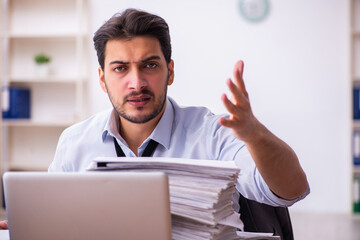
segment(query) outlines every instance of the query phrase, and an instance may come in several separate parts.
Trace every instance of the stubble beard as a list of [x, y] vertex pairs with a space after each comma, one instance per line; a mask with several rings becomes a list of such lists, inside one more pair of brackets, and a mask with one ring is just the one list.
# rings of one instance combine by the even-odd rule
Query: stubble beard
[[[127, 98], [133, 96], [142, 94], [146, 94], [150, 96], [154, 99], [155, 97], [154, 93], [147, 89], [143, 89], [143, 90], [137, 92], [133, 92], [124, 97], [122, 103], [116, 103], [114, 98], [113, 97], [111, 92], [106, 85], [106, 81], [105, 84], [109, 98], [111, 103], [118, 114], [121, 117], [133, 123], [140, 124], [142, 124], [148, 122], [158, 116], [162, 111], [165, 105], [167, 93], [167, 82], [169, 81], [166, 81], [163, 92], [156, 100], [155, 98], [155, 104], [153, 110], [153, 111], [148, 114], [144, 115], [140, 114], [137, 116], [132, 116], [128, 114], [125, 110], [124, 106], [127, 102]], [[137, 111], [140, 112], [145, 108], [142, 107], [137, 107]]]

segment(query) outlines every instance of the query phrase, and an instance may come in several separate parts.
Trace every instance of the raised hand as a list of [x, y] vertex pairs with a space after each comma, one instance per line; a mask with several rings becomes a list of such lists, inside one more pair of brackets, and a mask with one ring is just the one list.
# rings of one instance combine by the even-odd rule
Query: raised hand
[[257, 167], [263, 178], [269, 187], [276, 195], [288, 200], [297, 198], [306, 192], [308, 188], [308, 183], [305, 174], [300, 165], [297, 157], [294, 151], [284, 142], [273, 134], [263, 125], [257, 120], [253, 114], [243, 79], [243, 75], [244, 65], [243, 61], [239, 61], [235, 64], [234, 71], [234, 81], [228, 78], [227, 83], [232, 95], [231, 101], [224, 93], [222, 96], [222, 100], [226, 108], [230, 114], [229, 118], [220, 118], [219, 123], [224, 126], [232, 129], [234, 136], [243, 141], [250, 153]]
[[256, 137], [259, 132], [258, 130], [262, 126], [253, 114], [249, 100], [248, 94], [246, 90], [243, 78], [244, 65], [243, 61], [239, 61], [235, 64], [233, 73], [234, 75], [234, 82], [230, 78], [226, 82], [229, 88], [232, 95], [231, 100], [224, 93], [221, 98], [226, 108], [230, 114], [230, 118], [220, 118], [219, 123], [224, 126], [232, 129], [235, 137], [244, 141], [245, 142], [250, 141]]

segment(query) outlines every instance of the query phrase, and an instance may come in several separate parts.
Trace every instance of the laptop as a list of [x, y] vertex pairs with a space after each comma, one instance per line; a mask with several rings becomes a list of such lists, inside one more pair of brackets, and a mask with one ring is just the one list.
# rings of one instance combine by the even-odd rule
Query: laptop
[[3, 175], [6, 209], [9, 226], [10, 240], [17, 240], [61, 240], [77, 240], [122, 239], [141, 240], [146, 239], [171, 240], [171, 221], [168, 180], [164, 173], [110, 172], [53, 173], [41, 172], [8, 172]]

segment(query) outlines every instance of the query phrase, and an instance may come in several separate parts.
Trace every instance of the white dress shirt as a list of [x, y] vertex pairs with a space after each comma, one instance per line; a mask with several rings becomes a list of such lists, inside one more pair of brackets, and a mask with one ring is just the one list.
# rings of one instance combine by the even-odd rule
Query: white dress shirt
[[[289, 206], [302, 199], [310, 192], [309, 187], [306, 193], [296, 199], [289, 201], [278, 197], [270, 190], [257, 169], [253, 160], [244, 143], [232, 135], [231, 129], [222, 126], [218, 123], [219, 115], [215, 115], [206, 108], [202, 107], [181, 107], [172, 99], [168, 97], [164, 113], [158, 124], [151, 134], [138, 149], [139, 156], [141, 156], [151, 138], [159, 143], [152, 157], [166, 157], [200, 159], [206, 159], [224, 161], [235, 161], [236, 165], [241, 169], [236, 188], [244, 197], [274, 206]], [[49, 168], [49, 172], [64, 171], [69, 172], [84, 171], [93, 159], [100, 156], [105, 157], [116, 157], [116, 153], [113, 140], [114, 136], [127, 157], [134, 157], [136, 156], [129, 148], [124, 140], [119, 134], [119, 119], [117, 113], [112, 109], [97, 114], [84, 121], [67, 128], [60, 137], [55, 156], [53, 161]]]

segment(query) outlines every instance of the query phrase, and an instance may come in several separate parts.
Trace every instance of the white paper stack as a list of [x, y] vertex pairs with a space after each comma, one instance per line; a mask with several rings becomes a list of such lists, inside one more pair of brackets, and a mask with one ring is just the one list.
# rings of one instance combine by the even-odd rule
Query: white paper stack
[[177, 240], [187, 239], [224, 239], [237, 239], [236, 227], [219, 224], [220, 220], [234, 213], [231, 198], [235, 190], [235, 185], [240, 171], [233, 161], [223, 161], [201, 160], [169, 158], [104, 158], [96, 158], [87, 170], [106, 170], [129, 171], [161, 171], [166, 173], [169, 178], [170, 204], [172, 217], [172, 238]]

